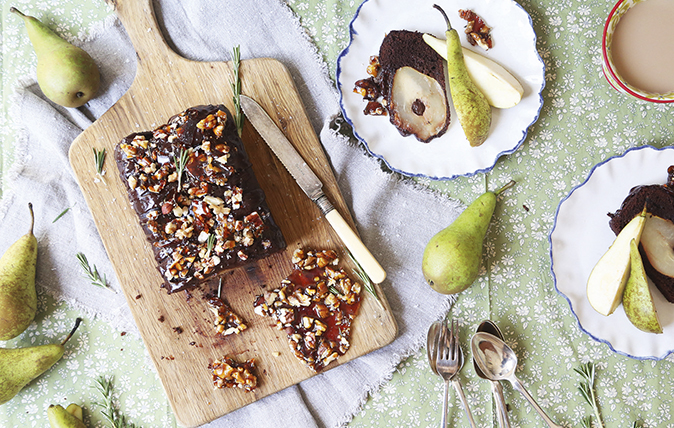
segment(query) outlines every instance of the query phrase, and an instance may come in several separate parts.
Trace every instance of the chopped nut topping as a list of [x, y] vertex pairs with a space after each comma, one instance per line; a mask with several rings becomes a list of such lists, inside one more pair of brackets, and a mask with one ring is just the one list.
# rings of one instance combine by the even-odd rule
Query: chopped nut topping
[[[169, 293], [193, 286], [208, 276], [264, 257], [285, 247], [280, 231], [274, 223], [264, 199], [259, 200], [259, 187], [252, 176], [251, 166], [233, 121], [228, 120], [228, 113], [223, 106], [196, 106], [169, 118], [168, 123], [150, 131], [130, 134], [117, 145], [115, 156], [119, 170], [127, 186], [129, 197], [150, 242], [160, 271], [167, 281], [162, 285]], [[188, 263], [175, 261], [174, 253], [194, 258]]]

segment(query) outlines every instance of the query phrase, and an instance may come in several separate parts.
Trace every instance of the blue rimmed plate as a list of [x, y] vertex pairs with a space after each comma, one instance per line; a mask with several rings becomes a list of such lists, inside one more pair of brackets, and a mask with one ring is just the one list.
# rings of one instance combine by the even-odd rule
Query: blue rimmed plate
[[365, 145], [371, 154], [384, 160], [388, 167], [405, 175], [441, 179], [449, 179], [491, 170], [500, 156], [512, 153], [524, 142], [529, 126], [536, 121], [543, 103], [541, 93], [545, 85], [545, 68], [536, 48], [536, 37], [529, 14], [517, 3], [511, 0], [444, 0], [441, 4], [455, 27], [462, 34], [466, 23], [458, 14], [458, 9], [473, 9], [492, 29], [494, 47], [487, 51], [469, 46], [464, 36], [460, 33], [463, 45], [502, 64], [520, 81], [525, 91], [522, 101], [514, 107], [502, 110], [493, 108], [492, 127], [487, 141], [481, 147], [469, 147], [452, 106], [452, 122], [446, 134], [426, 144], [417, 141], [414, 136], [402, 137], [387, 117], [363, 115], [363, 110], [366, 104], [360, 95], [353, 92], [354, 82], [367, 77], [366, 69], [371, 55], [377, 55], [383, 38], [390, 30], [405, 30], [427, 32], [444, 39], [445, 24], [441, 14], [432, 7], [436, 0], [366, 0], [360, 6], [350, 25], [350, 44], [339, 56], [337, 66], [337, 81], [341, 96], [341, 108], [346, 119], [352, 126], [356, 135]]
[[674, 163], [674, 148], [656, 149], [650, 145], [628, 150], [625, 154], [610, 159], [594, 167], [586, 180], [574, 189], [559, 205], [550, 237], [550, 250], [552, 271], [557, 291], [566, 298], [582, 330], [596, 340], [608, 344], [613, 351], [636, 359], [662, 359], [674, 351], [674, 308], [651, 283], [651, 289], [664, 333], [657, 335], [640, 331], [629, 322], [621, 305], [612, 315], [606, 317], [596, 312], [590, 305], [586, 296], [586, 283], [592, 269], [614, 240], [615, 236], [609, 227], [607, 213], [617, 211], [633, 186], [667, 183], [667, 168]]

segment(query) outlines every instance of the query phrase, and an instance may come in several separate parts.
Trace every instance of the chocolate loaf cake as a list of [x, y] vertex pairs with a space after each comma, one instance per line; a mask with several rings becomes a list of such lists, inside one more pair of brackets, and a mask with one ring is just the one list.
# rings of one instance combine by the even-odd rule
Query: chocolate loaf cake
[[[388, 113], [391, 121], [403, 136], [414, 134], [421, 142], [428, 142], [446, 132], [450, 122], [450, 108], [447, 99], [447, 90], [444, 65], [442, 57], [424, 42], [422, 33], [415, 31], [400, 30], [389, 32], [381, 44], [379, 52], [379, 62], [381, 69], [378, 77]], [[396, 96], [395, 88], [396, 84], [411, 86], [420, 82], [398, 81], [396, 76], [406, 66], [433, 80], [438, 83], [423, 90], [421, 94], [411, 95], [410, 99], [399, 100], [400, 96]], [[401, 88], [398, 93], [405, 93], [407, 88]], [[417, 115], [420, 125], [414, 124]], [[431, 101], [432, 97], [439, 102]]]
[[[614, 213], [609, 213], [610, 220], [609, 225], [613, 232], [617, 235], [626, 225], [631, 220], [646, 207], [648, 213], [670, 221], [674, 222], [674, 166], [669, 166], [668, 171], [668, 179], [666, 185], [643, 185], [632, 188], [620, 208]], [[653, 267], [647, 257], [642, 245], [639, 248], [647, 275], [653, 282], [666, 299], [674, 304], [674, 278], [662, 274]]]
[[203, 280], [224, 271], [265, 257], [286, 247], [285, 241], [266, 204], [265, 196], [256, 179], [231, 115], [223, 105], [205, 105], [190, 108], [170, 118], [167, 123], [151, 132], [133, 133], [122, 140], [115, 149], [115, 159], [130, 200], [148, 240], [152, 246], [158, 269], [166, 282], [162, 285], [170, 293], [196, 286]]

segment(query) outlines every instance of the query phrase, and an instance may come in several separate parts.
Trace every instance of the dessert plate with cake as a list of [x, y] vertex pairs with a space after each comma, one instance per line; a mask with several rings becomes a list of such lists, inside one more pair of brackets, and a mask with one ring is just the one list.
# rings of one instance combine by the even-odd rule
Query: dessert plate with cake
[[[529, 127], [536, 121], [543, 103], [541, 93], [545, 84], [545, 68], [536, 48], [536, 37], [529, 14], [513, 0], [447, 0], [440, 4], [459, 33], [462, 46], [501, 65], [518, 80], [524, 90], [519, 103], [509, 108], [491, 108], [492, 118], [489, 135], [484, 143], [476, 147], [470, 145], [459, 123], [451, 98], [447, 99], [450, 121], [448, 126], [440, 119], [427, 119], [437, 127], [437, 135], [421, 132], [417, 139], [409, 131], [408, 127], [399, 125], [396, 114], [364, 114], [364, 110], [372, 108], [372, 104], [364, 100], [362, 92], [353, 92], [357, 82], [368, 77], [368, 67], [372, 68], [371, 58], [378, 55], [387, 64], [380, 64], [382, 72], [403, 80], [403, 73], [386, 68], [414, 69], [429, 78], [414, 79], [398, 92], [415, 92], [420, 87], [444, 86], [444, 60], [440, 60], [440, 72], [437, 68], [438, 57], [432, 49], [426, 54], [427, 46], [397, 40], [391, 50], [386, 36], [400, 30], [430, 34], [444, 40], [446, 27], [442, 16], [433, 7], [435, 0], [408, 1], [382, 0], [367, 0], [362, 3], [350, 25], [351, 40], [348, 46], [340, 55], [337, 66], [337, 81], [341, 97], [341, 107], [345, 118], [352, 126], [355, 134], [364, 144], [372, 155], [382, 159], [390, 169], [409, 176], [426, 177], [433, 179], [449, 179], [491, 170], [500, 156], [512, 153], [523, 143]], [[471, 46], [464, 31], [468, 21], [461, 18], [459, 10], [470, 10], [480, 16], [491, 29], [492, 47]], [[424, 115], [412, 105], [412, 111], [419, 116]]]
[[674, 204], [674, 193], [665, 186], [670, 178], [668, 168], [674, 164], [674, 148], [668, 147], [660, 149], [650, 146], [632, 148], [622, 155], [610, 159], [594, 167], [586, 180], [571, 191], [558, 207], [553, 229], [550, 235], [552, 272], [557, 291], [566, 298], [582, 330], [596, 340], [608, 344], [613, 351], [636, 359], [662, 359], [674, 351], [674, 305], [665, 296], [672, 298], [674, 278], [661, 278], [656, 274], [648, 273], [649, 265], [647, 257], [643, 257], [649, 278], [650, 287], [663, 333], [659, 334], [643, 332], [630, 323], [621, 305], [609, 316], [601, 315], [592, 308], [586, 296], [586, 284], [591, 271], [616, 238], [616, 234], [612, 229], [624, 224], [638, 207], [643, 208], [642, 200], [649, 200], [649, 210], [656, 216], [674, 218]]

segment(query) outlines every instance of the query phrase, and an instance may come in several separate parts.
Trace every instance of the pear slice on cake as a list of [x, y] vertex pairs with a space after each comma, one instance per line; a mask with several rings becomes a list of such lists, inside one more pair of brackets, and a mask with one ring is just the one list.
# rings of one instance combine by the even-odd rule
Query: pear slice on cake
[[639, 242], [646, 220], [646, 209], [636, 216], [623, 228], [607, 251], [596, 264], [589, 276], [586, 289], [587, 297], [592, 307], [599, 313], [606, 316], [611, 315], [621, 303], [624, 289], [629, 277], [631, 264], [630, 253], [630, 244], [632, 240]]
[[631, 265], [629, 278], [625, 287], [622, 299], [623, 307], [628, 318], [632, 324], [640, 330], [651, 333], [655, 333], [659, 334], [663, 332], [661, 325], [658, 318], [657, 312], [649, 286], [642, 259], [638, 249], [638, 245], [634, 239], [630, 243], [630, 261]]

